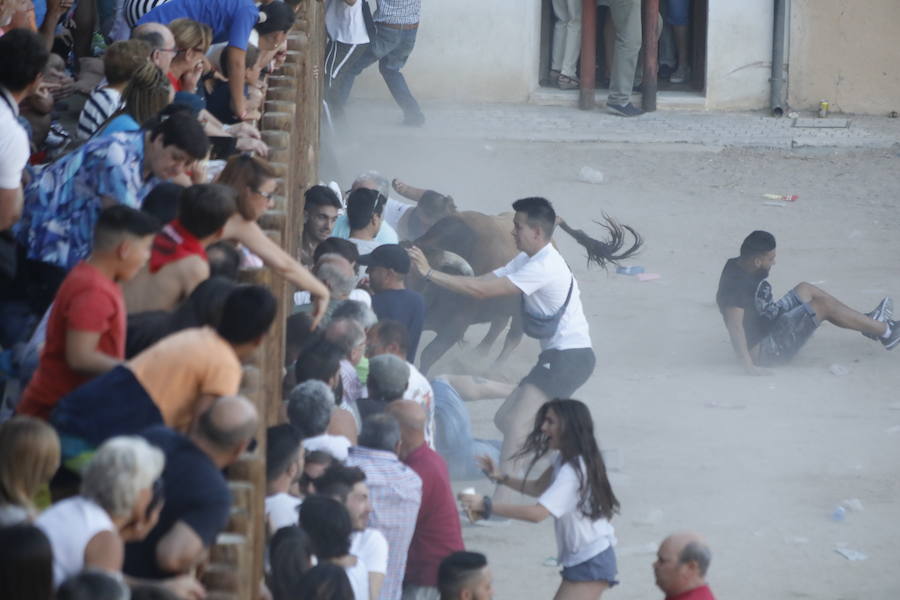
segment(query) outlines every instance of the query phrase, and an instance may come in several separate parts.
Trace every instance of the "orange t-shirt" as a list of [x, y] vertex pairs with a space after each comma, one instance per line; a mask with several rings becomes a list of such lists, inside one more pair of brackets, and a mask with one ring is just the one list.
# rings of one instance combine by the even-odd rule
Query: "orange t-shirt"
[[66, 359], [66, 340], [68, 331], [96, 332], [100, 334], [97, 350], [114, 358], [124, 359], [125, 350], [126, 312], [121, 288], [97, 269], [86, 262], [80, 262], [69, 272], [56, 294], [47, 323], [46, 340], [37, 369], [23, 393], [21, 401], [17, 409], [18, 413], [48, 420], [58, 400], [92, 377], [73, 371]]
[[185, 431], [195, 416], [197, 400], [203, 395], [234, 395], [238, 392], [241, 378], [241, 364], [231, 345], [222, 338], [210, 327], [186, 329], [166, 337], [133, 358], [128, 365], [136, 378], [157, 406], [166, 425], [180, 431]]

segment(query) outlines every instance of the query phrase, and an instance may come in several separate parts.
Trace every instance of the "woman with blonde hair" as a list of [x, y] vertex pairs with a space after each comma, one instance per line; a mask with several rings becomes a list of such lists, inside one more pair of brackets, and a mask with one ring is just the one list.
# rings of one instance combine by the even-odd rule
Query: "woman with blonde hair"
[[122, 98], [125, 106], [115, 113], [110, 119], [99, 131], [98, 135], [106, 135], [117, 132], [126, 131], [138, 131], [142, 125], [162, 111], [174, 99], [174, 91], [167, 78], [160, 68], [149, 62], [136, 70], [124, 91]]
[[[176, 54], [172, 61], [169, 72], [167, 75], [172, 86], [176, 92], [183, 91], [194, 93], [197, 81], [203, 69], [203, 61], [212, 41], [212, 29], [207, 25], [185, 18], [179, 18], [168, 24], [175, 40]], [[193, 80], [193, 87], [188, 83]]]
[[250, 261], [250, 266], [262, 266], [252, 261], [260, 261], [299, 288], [310, 292], [315, 306], [313, 317], [313, 329], [318, 325], [328, 305], [330, 293], [324, 284], [268, 237], [256, 222], [273, 204], [272, 199], [276, 186], [276, 172], [268, 162], [245, 153], [230, 158], [216, 182], [230, 186], [238, 192], [238, 211], [226, 222], [223, 238], [239, 241], [249, 252], [244, 254]]
[[58, 469], [60, 462], [60, 442], [54, 429], [44, 421], [27, 416], [16, 416], [0, 426], [0, 526], [8, 526], [32, 520], [36, 517], [38, 510], [34, 503], [34, 499], [39, 490], [48, 483]]

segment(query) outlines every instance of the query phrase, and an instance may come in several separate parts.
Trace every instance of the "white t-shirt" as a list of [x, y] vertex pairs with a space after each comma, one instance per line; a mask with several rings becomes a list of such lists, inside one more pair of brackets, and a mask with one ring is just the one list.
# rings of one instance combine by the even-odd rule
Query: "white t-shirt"
[[389, 197], [383, 209], [383, 219], [396, 230], [398, 229], [399, 222], [405, 213], [413, 207], [413, 205], [408, 203], [399, 201]]
[[30, 147], [27, 133], [17, 120], [18, 112], [18, 105], [6, 89], [0, 86], [0, 136], [0, 154], [3, 158], [0, 162], [0, 189], [17, 189], [21, 184], [22, 171], [25, 167], [30, 155]]
[[[605, 517], [592, 521], [582, 513], [578, 507], [579, 497], [579, 484], [578, 475], [570, 464], [563, 464], [562, 459], [558, 456], [553, 464], [554, 473], [551, 485], [538, 499], [538, 503], [545, 507], [555, 518], [555, 530], [558, 547], [558, 561], [564, 567], [570, 567], [581, 563], [597, 555], [616, 543], [613, 527]], [[585, 469], [584, 460], [579, 457], [581, 469]]]
[[302, 499], [298, 498], [287, 493], [282, 492], [269, 496], [265, 497], [265, 513], [271, 529], [273, 533], [282, 528], [298, 524], [298, 508], [302, 503]]
[[303, 442], [304, 451], [322, 451], [328, 453], [334, 458], [342, 462], [346, 460], [351, 443], [345, 436], [325, 433], [321, 435], [306, 439]]
[[344, 567], [345, 571], [348, 576], [354, 593], [354, 600], [369, 600], [369, 592], [368, 569], [364, 561], [359, 556], [355, 566]]
[[407, 363], [410, 369], [410, 375], [407, 389], [404, 394], [403, 399], [413, 401], [423, 406], [427, 417], [425, 436], [427, 444], [431, 449], [435, 449], [434, 440], [434, 394], [429, 382], [413, 364]]
[[46, 534], [52, 546], [54, 587], [58, 587], [66, 579], [82, 571], [84, 564], [84, 553], [88, 544], [94, 536], [103, 531], [117, 531], [107, 512], [94, 502], [81, 496], [76, 496], [54, 504], [41, 514], [36, 521], [36, 525]]
[[362, 560], [370, 573], [377, 573], [386, 574], [387, 570], [388, 556], [388, 543], [383, 533], [376, 529], [368, 528], [360, 532], [354, 532], [351, 537], [351, 547], [350, 552]]
[[[362, 289], [356, 288], [351, 291], [347, 299], [360, 302], [371, 308], [371, 304], [372, 302], [370, 294]], [[295, 306], [300, 306], [312, 303], [311, 294], [307, 291], [299, 291], [294, 293], [293, 297]]]
[[572, 293], [570, 301], [555, 333], [551, 338], [540, 340], [542, 350], [554, 349], [561, 350], [592, 347], [588, 323], [581, 303], [579, 286], [564, 259], [552, 244], [548, 244], [531, 258], [522, 251], [506, 265], [492, 272], [498, 277], [506, 277], [525, 294], [525, 307], [529, 314], [547, 317], [555, 315], [562, 307], [572, 284]]
[[328, 34], [333, 40], [350, 45], [364, 44], [370, 41], [364, 20], [362, 4], [363, 0], [357, 0], [353, 5], [349, 5], [343, 0], [326, 0], [325, 24]]

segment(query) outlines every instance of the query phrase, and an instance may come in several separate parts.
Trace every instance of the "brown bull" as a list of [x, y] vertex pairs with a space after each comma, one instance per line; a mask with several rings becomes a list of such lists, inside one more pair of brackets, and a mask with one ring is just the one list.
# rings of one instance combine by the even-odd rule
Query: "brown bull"
[[[426, 315], [423, 329], [435, 331], [437, 335], [421, 353], [420, 368], [425, 373], [456, 343], [462, 340], [468, 326], [479, 323], [490, 323], [490, 329], [475, 351], [485, 355], [503, 329], [511, 324], [496, 364], [502, 364], [521, 341], [522, 331], [519, 295], [478, 300], [441, 288], [413, 275], [412, 286], [424, 293], [426, 304]], [[474, 211], [463, 211], [443, 218], [412, 243], [423, 251], [433, 268], [452, 274], [478, 276], [492, 271], [506, 264], [518, 254], [512, 234], [514, 212], [492, 216]], [[588, 261], [602, 266], [634, 255], [642, 245], [641, 237], [628, 225], [620, 225], [604, 214], [605, 222], [599, 223], [610, 235], [609, 242], [602, 242], [568, 226], [562, 219], [558, 220], [560, 227], [586, 249]], [[619, 253], [625, 241], [627, 231], [635, 239], [629, 249]]]

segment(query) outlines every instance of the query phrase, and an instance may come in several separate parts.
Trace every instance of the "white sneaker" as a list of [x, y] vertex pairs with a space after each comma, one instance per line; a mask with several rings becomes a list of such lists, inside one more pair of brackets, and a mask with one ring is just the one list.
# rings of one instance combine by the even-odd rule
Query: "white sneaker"
[[686, 65], [679, 65], [675, 71], [670, 77], [669, 81], [674, 84], [679, 84], [684, 83], [690, 80], [691, 72], [690, 67]]

